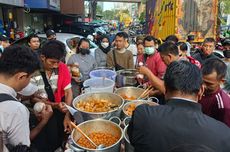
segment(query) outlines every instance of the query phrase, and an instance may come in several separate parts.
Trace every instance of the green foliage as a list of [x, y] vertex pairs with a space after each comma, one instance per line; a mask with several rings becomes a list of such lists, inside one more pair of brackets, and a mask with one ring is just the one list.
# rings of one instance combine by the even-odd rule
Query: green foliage
[[102, 6], [97, 5], [96, 12], [96, 14], [103, 15], [103, 11], [101, 7]]
[[219, 2], [224, 4], [224, 7], [223, 10], [224, 8], [223, 13], [226, 14], [230, 14], [230, 0], [219, 0]]
[[146, 12], [145, 11], [141, 13], [139, 19], [140, 22], [145, 22], [146, 18]]
[[128, 9], [124, 10], [120, 11], [123, 13], [130, 14]]

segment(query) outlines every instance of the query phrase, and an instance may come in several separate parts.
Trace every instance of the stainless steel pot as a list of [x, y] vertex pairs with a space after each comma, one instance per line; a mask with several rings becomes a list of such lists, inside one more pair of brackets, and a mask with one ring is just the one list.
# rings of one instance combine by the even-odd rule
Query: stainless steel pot
[[108, 120], [98, 119], [94, 119], [96, 120], [90, 120], [80, 124], [78, 126], [84, 133], [89, 134], [95, 132], [99, 132], [108, 133], [119, 137], [118, 141], [114, 144], [110, 146], [99, 150], [95, 149], [89, 149], [81, 146], [76, 142], [83, 136], [77, 130], [73, 130], [71, 136], [72, 139], [77, 148], [74, 149], [78, 149], [78, 152], [81, 148], [83, 151], [90, 152], [119, 152], [120, 150], [121, 141], [123, 138], [123, 131], [119, 125], [115, 123]]
[[128, 125], [127, 125], [124, 130], [124, 134], [125, 144], [125, 152], [134, 152], [134, 148], [130, 143], [129, 138], [127, 133]]
[[125, 69], [117, 71], [116, 84], [117, 87], [132, 86], [136, 86], [138, 83], [136, 77], [136, 76], [138, 73], [136, 69]]
[[[151, 106], [156, 106], [160, 104], [158, 104], [159, 100], [157, 98], [153, 97], [151, 98], [150, 98], [147, 100], [136, 100], [128, 102], [123, 106], [122, 111], [122, 118], [124, 119], [128, 117], [132, 117], [130, 116], [127, 114], [126, 115], [126, 110], [130, 104], [135, 104], [136, 106], [136, 107], [142, 104], [149, 104]], [[151, 99], [154, 99], [156, 102], [151, 101]]]
[[[118, 95], [113, 93], [103, 92], [99, 92], [97, 93], [86, 93], [81, 95], [77, 97], [73, 100], [73, 107], [79, 111], [80, 111], [84, 120], [84, 121], [89, 120], [100, 118], [107, 119], [112, 118], [110, 117], [115, 116], [120, 117], [123, 104], [124, 104], [124, 100]], [[77, 108], [76, 104], [80, 101], [88, 101], [93, 99], [100, 100], [105, 99], [103, 100], [108, 100], [114, 104], [118, 106], [107, 112], [89, 112], [83, 111], [78, 108]]]
[[[136, 98], [134, 100], [136, 100], [145, 90], [141, 88], [135, 87], [129, 86], [131, 87], [123, 87], [116, 89], [114, 93], [120, 95], [122, 98], [124, 95], [127, 96]], [[124, 98], [125, 102], [133, 101], [133, 100], [129, 100], [125, 99]]]

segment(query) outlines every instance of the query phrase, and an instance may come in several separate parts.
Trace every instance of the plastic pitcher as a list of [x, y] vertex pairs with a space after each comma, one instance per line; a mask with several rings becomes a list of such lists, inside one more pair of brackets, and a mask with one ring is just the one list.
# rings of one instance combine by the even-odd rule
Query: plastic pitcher
[[114, 89], [115, 83], [113, 80], [106, 78], [101, 77], [99, 78], [91, 78], [85, 81], [84, 80], [83, 87], [83, 93], [96, 92], [108, 92], [112, 93]]
[[110, 79], [115, 81], [117, 73], [115, 71], [106, 69], [97, 69], [99, 70], [95, 70], [91, 71], [89, 75], [90, 75], [90, 78], [103, 77]]

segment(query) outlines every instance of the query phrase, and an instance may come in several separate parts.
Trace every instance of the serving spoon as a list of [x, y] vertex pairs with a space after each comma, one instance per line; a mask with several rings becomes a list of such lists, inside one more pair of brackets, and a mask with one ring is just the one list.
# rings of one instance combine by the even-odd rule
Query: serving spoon
[[86, 138], [97, 148], [95, 149], [102, 149], [106, 147], [102, 144], [99, 145], [99, 146], [94, 143], [81, 129], [72, 122], [70, 122], [72, 126], [76, 129]]

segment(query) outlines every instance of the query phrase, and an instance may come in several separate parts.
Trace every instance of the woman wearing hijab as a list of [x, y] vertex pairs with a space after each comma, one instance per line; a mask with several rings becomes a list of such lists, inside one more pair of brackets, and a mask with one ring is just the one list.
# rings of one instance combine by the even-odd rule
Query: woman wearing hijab
[[99, 48], [95, 50], [95, 56], [96, 62], [99, 68], [100, 67], [105, 67], [106, 65], [106, 58], [107, 54], [110, 50], [111, 48], [111, 44], [109, 42], [109, 38], [105, 35], [103, 35], [100, 40], [99, 43]]

